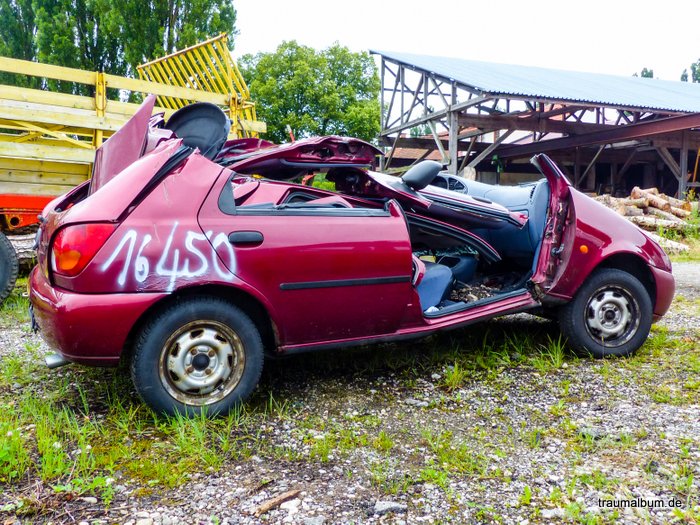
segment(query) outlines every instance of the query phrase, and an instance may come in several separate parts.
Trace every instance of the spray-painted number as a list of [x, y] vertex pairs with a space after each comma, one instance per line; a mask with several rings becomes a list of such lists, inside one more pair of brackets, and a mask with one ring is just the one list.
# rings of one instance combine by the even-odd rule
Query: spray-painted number
[[[205, 234], [191, 230], [184, 232], [184, 251], [172, 247], [178, 228], [178, 222], [175, 222], [162, 252], [155, 265], [143, 253], [145, 248], [153, 240], [150, 234], [143, 235], [139, 240], [140, 235], [134, 228], [126, 232], [111, 255], [100, 268], [104, 273], [118, 260], [124, 264], [117, 278], [118, 285], [124, 286], [130, 273], [138, 283], [142, 283], [151, 275], [169, 278], [168, 291], [172, 291], [178, 279], [199, 277], [208, 273], [213, 269], [220, 278], [232, 281], [235, 268], [235, 254], [225, 233], [215, 235], [211, 230]], [[228, 258], [228, 268], [221, 265], [217, 252], [218, 247], [223, 247], [222, 254]], [[120, 257], [125, 251], [125, 256]]]

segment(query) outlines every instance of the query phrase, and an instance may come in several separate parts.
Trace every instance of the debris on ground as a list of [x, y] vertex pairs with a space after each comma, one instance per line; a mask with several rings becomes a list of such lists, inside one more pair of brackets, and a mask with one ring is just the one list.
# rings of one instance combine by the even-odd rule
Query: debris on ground
[[493, 296], [498, 290], [487, 286], [483, 284], [471, 285], [462, 284], [462, 285], [451, 292], [450, 300], [455, 301], [459, 301], [468, 303], [473, 302]]

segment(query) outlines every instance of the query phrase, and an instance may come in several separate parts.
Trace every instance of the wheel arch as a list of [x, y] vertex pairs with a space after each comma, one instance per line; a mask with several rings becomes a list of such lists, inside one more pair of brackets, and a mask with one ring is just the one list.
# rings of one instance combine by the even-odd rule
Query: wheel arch
[[656, 285], [654, 277], [646, 262], [639, 256], [635, 254], [627, 252], [616, 253], [609, 256], [598, 264], [593, 271], [602, 268], [616, 269], [627, 272], [639, 280], [646, 290], [651, 300], [653, 306], [656, 302]]
[[200, 296], [217, 297], [231, 302], [245, 313], [255, 325], [259, 332], [266, 353], [272, 353], [278, 345], [278, 332], [274, 322], [266, 309], [258, 299], [245, 291], [235, 287], [209, 284], [182, 288], [177, 290], [150, 306], [140, 317], [131, 329], [126, 340], [120, 359], [121, 364], [127, 365], [133, 353], [133, 345], [143, 327], [151, 318], [172, 305], [186, 298]]

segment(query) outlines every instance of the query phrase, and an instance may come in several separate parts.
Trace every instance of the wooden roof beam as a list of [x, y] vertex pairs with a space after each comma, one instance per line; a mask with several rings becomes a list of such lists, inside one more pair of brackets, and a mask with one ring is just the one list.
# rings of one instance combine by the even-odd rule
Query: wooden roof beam
[[700, 114], [686, 114], [686, 115], [670, 117], [626, 126], [619, 126], [604, 130], [567, 137], [537, 142], [531, 144], [514, 146], [508, 145], [502, 145], [494, 152], [504, 158], [529, 156], [538, 153], [576, 147], [619, 142], [643, 138], [655, 135], [700, 127]]
[[501, 129], [527, 131], [534, 131], [542, 133], [550, 133], [579, 134], [594, 131], [599, 131], [607, 129], [614, 129], [619, 126], [559, 120], [539, 119], [535, 117], [525, 117], [496, 115], [490, 116], [462, 113], [459, 117], [459, 123], [461, 126], [478, 127], [487, 127], [491, 129]]

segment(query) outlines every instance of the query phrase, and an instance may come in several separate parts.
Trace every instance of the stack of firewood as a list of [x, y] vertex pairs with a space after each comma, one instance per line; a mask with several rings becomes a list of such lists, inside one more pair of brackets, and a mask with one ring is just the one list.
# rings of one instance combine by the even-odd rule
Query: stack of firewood
[[593, 198], [597, 201], [614, 210], [642, 228], [653, 232], [661, 228], [671, 230], [682, 231], [689, 227], [687, 221], [693, 213], [693, 206], [697, 207], [697, 202], [690, 202], [677, 199], [659, 192], [657, 188], [641, 189], [635, 186], [628, 198], [615, 198], [609, 195], [601, 195]]
[[[676, 231], [680, 233], [692, 227], [687, 220], [697, 211], [698, 201], [691, 202], [677, 199], [659, 192], [657, 188], [642, 189], [638, 187], [634, 187], [628, 198], [616, 198], [609, 195], [603, 195], [592, 197], [597, 201], [612, 209], [643, 229], [654, 232], [660, 229]], [[689, 248], [685, 245], [656, 237], [668, 251], [683, 251]]]

